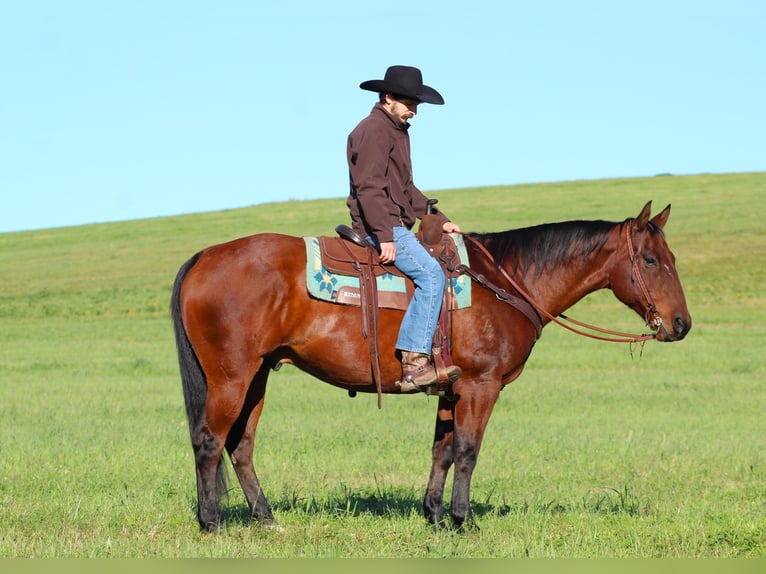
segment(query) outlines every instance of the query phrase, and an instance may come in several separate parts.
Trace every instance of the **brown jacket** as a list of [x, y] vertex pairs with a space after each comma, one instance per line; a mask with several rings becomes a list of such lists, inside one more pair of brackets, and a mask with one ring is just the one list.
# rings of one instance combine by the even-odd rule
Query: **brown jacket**
[[[375, 236], [380, 243], [393, 241], [393, 226], [404, 226], [411, 230], [417, 219], [426, 214], [427, 199], [413, 182], [408, 130], [409, 124], [391, 116], [380, 104], [376, 104], [368, 117], [361, 121], [348, 137], [347, 152], [350, 180], [350, 193], [347, 203], [351, 216], [353, 229], [362, 236]], [[447, 222], [446, 216], [434, 210]]]

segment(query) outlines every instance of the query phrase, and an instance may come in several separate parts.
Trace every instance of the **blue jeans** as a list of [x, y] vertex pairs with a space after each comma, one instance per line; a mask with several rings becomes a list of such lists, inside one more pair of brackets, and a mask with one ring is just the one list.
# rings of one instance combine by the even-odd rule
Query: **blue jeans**
[[430, 355], [434, 335], [438, 322], [446, 280], [443, 270], [437, 260], [429, 254], [417, 239], [413, 232], [405, 227], [398, 226], [393, 228], [393, 238], [396, 250], [395, 266], [414, 281], [415, 287], [414, 295], [406, 311], [400, 327], [396, 348], [403, 351], [417, 352]]

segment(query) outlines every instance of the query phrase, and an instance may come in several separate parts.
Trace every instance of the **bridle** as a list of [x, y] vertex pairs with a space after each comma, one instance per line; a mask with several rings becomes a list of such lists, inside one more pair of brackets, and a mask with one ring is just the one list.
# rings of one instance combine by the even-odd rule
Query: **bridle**
[[[657, 332], [662, 326], [663, 322], [657, 310], [656, 306], [639, 269], [637, 259], [631, 239], [634, 220], [630, 220], [624, 227], [628, 253], [633, 272], [647, 304], [647, 312], [645, 319], [648, 326], [653, 329], [653, 333], [641, 334], [634, 334], [611, 330], [575, 320], [560, 313], [560, 319], [554, 316], [546, 310], [529, 295], [501, 266], [497, 265], [498, 270], [514, 289], [542, 316], [562, 327], [577, 334], [602, 341], [625, 343], [640, 343], [656, 338]], [[484, 245], [469, 235], [464, 235], [467, 239], [485, 255], [490, 261], [495, 262], [493, 257]], [[584, 328], [604, 335], [596, 335], [568, 325], [565, 321]]]
[[634, 274], [647, 304], [647, 313], [645, 317], [645, 321], [656, 333], [663, 325], [663, 321], [657, 309], [653, 298], [649, 292], [642, 275], [638, 266], [638, 260], [634, 250], [630, 232], [633, 226], [633, 220], [629, 225], [625, 225], [626, 233], [626, 240], [629, 256]]

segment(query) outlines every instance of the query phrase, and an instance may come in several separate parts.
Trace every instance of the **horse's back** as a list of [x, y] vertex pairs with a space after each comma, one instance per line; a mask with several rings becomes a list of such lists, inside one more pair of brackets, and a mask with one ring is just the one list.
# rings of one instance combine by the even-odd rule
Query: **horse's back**
[[197, 261], [188, 274], [186, 283], [204, 283], [213, 288], [223, 285], [229, 286], [240, 285], [244, 288], [250, 285], [254, 286], [291, 274], [305, 267], [306, 259], [304, 242], [301, 238], [282, 234], [264, 233], [244, 237], [207, 247], [200, 253]]
[[254, 264], [283, 266], [285, 262], [298, 259], [301, 263], [305, 263], [305, 253], [304, 242], [302, 238], [289, 235], [274, 233], [262, 233], [239, 238], [205, 248], [201, 253], [202, 258], [208, 260], [214, 264], [224, 261], [229, 265], [250, 265]]

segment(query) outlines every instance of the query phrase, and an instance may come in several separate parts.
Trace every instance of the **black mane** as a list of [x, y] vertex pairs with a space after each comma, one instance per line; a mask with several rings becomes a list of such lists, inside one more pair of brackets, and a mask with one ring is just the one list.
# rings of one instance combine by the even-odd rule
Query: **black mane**
[[589, 256], [600, 251], [617, 223], [599, 220], [593, 221], [576, 221], [551, 223], [501, 232], [487, 233], [474, 233], [468, 234], [483, 244], [492, 255], [496, 263], [502, 263], [513, 260], [512, 272], [525, 274], [533, 267], [537, 276], [546, 269], [564, 264], [575, 258]]

